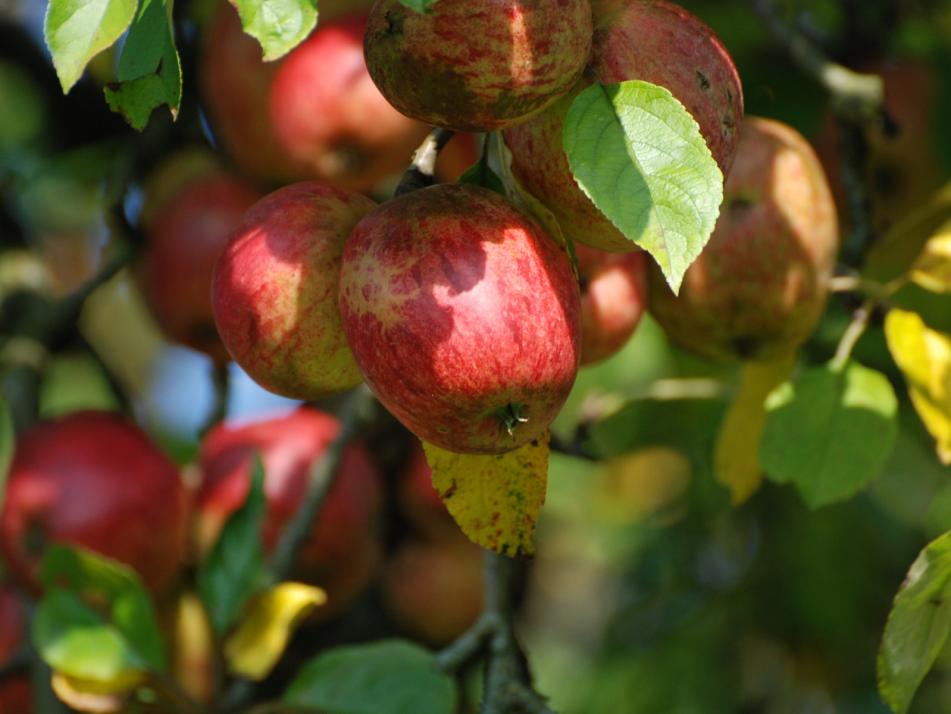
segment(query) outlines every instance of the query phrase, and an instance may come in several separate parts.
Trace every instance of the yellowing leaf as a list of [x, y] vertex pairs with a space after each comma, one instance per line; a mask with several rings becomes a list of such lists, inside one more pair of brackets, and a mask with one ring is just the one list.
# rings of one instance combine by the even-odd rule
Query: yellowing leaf
[[927, 242], [911, 270], [911, 279], [923, 288], [929, 291], [946, 294], [951, 293], [951, 220], [942, 226]]
[[795, 365], [795, 354], [769, 362], [748, 362], [743, 365], [739, 390], [721, 424], [714, 451], [714, 471], [716, 479], [730, 490], [732, 501], [736, 506], [746, 501], [762, 485], [763, 473], [759, 459], [759, 444], [767, 416], [765, 405], [766, 397], [777, 387], [788, 379]]
[[113, 691], [99, 683], [95, 683], [73, 678], [59, 672], [54, 672], [51, 677], [51, 688], [58, 698], [76, 711], [87, 712], [93, 714], [112, 714], [121, 712], [127, 703], [128, 693], [144, 680], [144, 676], [129, 682], [119, 691]]
[[186, 592], [180, 596], [176, 604], [174, 616], [174, 635], [171, 639], [172, 655], [172, 672], [176, 680], [185, 692], [195, 700], [207, 703], [213, 699], [216, 682], [216, 658], [214, 633], [206, 611], [199, 597], [193, 592]]
[[233, 673], [251, 680], [260, 680], [266, 677], [282, 655], [295, 628], [314, 608], [326, 602], [326, 594], [319, 588], [299, 583], [284, 582], [258, 595], [250, 602], [240, 623], [225, 643], [224, 652], [229, 668]]
[[527, 555], [534, 553], [533, 538], [538, 515], [546, 497], [549, 454], [547, 435], [514, 451], [499, 455], [472, 455], [449, 452], [424, 442], [423, 446], [433, 475], [433, 484], [450, 513], [470, 540], [483, 547], [508, 556]]
[[634, 452], [616, 457], [604, 463], [604, 473], [597, 492], [596, 505], [598, 513], [607, 521], [617, 523], [637, 523], [653, 516], [664, 525], [675, 521], [683, 512], [683, 497], [687, 490], [692, 476], [690, 460], [680, 452], [667, 446], [651, 446]]
[[927, 327], [919, 315], [914, 313], [893, 309], [888, 314], [885, 325], [885, 332], [891, 354], [907, 379], [909, 392], [912, 402], [929, 432], [936, 439], [938, 457], [946, 464], [951, 463], [951, 336], [938, 332]]

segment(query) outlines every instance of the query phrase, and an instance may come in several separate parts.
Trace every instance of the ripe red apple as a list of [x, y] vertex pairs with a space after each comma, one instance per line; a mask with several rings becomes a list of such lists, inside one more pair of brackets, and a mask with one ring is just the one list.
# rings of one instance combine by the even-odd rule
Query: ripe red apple
[[393, 620], [409, 635], [433, 646], [445, 645], [460, 635], [473, 624], [483, 609], [483, 550], [457, 533], [455, 537], [433, 540], [412, 540], [400, 546], [385, 567], [382, 582], [384, 602]]
[[186, 543], [187, 493], [176, 467], [149, 439], [145, 433], [118, 414], [103, 412], [76, 412], [55, 421], [38, 424], [19, 437], [9, 474], [6, 495], [0, 519], [0, 545], [12, 571], [25, 585], [39, 591], [37, 567], [47, 542], [62, 542], [80, 546], [125, 563], [135, 569], [152, 592], [163, 593], [176, 578], [182, 565]]
[[147, 276], [146, 293], [160, 327], [173, 340], [206, 353], [217, 361], [226, 361], [227, 355], [216, 330], [210, 295], [212, 276], [215, 263], [244, 214], [259, 197], [255, 190], [236, 177], [222, 171], [216, 171], [187, 182], [156, 210], [153, 220], [147, 227], [148, 243], [145, 258]]
[[[0, 584], [0, 668], [5, 667], [25, 643], [27, 619], [16, 590], [9, 584]], [[33, 711], [32, 692], [29, 670], [25, 668], [21, 671], [5, 672], [0, 680], [0, 712], [12, 714], [29, 714]]]
[[345, 246], [340, 281], [340, 305], [346, 336], [363, 376], [379, 399], [404, 425], [424, 440], [456, 452], [499, 453], [514, 449], [543, 435], [566, 399], [576, 375], [580, 354], [580, 304], [578, 287], [565, 254], [539, 227], [497, 194], [482, 188], [461, 184], [442, 184], [410, 193], [382, 205], [358, 224]]
[[[731, 58], [712, 30], [685, 9], [662, 0], [594, 0], [592, 4], [595, 30], [589, 70], [591, 78], [605, 85], [630, 80], [642, 80], [666, 87], [695, 118], [706, 141], [724, 174], [728, 173], [734, 156], [739, 127], [743, 114], [742, 86]], [[513, 171], [522, 184], [553, 211], [566, 233], [577, 242], [610, 252], [628, 252], [635, 247], [594, 205], [576, 184], [561, 145], [565, 116], [584, 83], [545, 111], [528, 121], [505, 130], [505, 140], [513, 155]]]
[[646, 308], [647, 290], [646, 255], [641, 251], [620, 254], [603, 252], [579, 244], [575, 246], [581, 285], [582, 327], [582, 365], [589, 365], [606, 359], [621, 349], [634, 332]]
[[[338, 421], [332, 416], [311, 408], [302, 408], [288, 415], [239, 426], [219, 425], [210, 432], [202, 444], [200, 457], [201, 481], [197, 495], [199, 545], [206, 551], [214, 543], [227, 517], [244, 502], [250, 482], [250, 472], [255, 453], [260, 452], [265, 470], [265, 488], [267, 511], [263, 535], [264, 546], [268, 551], [274, 547], [283, 528], [296, 512], [307, 490], [310, 469], [340, 432]], [[382, 499], [380, 478], [364, 447], [355, 444], [346, 447], [340, 463], [338, 475], [320, 511], [309, 537], [298, 556], [295, 577], [320, 585], [328, 591], [329, 611], [338, 611], [365, 587], [373, 572], [379, 556], [375, 525]]]
[[377, 204], [359, 194], [325, 184], [306, 182], [287, 186], [266, 196], [249, 210], [216, 264], [212, 284], [213, 311], [219, 334], [230, 355], [257, 382], [272, 392], [293, 398], [312, 399], [355, 386], [362, 380], [346, 341], [340, 319], [337, 293], [343, 244], [355, 224]]
[[426, 14], [413, 11], [397, 0], [378, 0], [371, 11], [365, 38], [365, 52], [370, 75], [383, 94], [400, 112], [429, 124], [465, 131], [492, 131], [507, 126], [543, 109], [568, 90], [581, 75], [591, 46], [591, 9], [588, 0], [440, 0]]
[[790, 353], [810, 336], [823, 312], [838, 247], [839, 233], [835, 207], [824, 172], [808, 142], [791, 127], [772, 120], [750, 117], [745, 123], [733, 169], [725, 185], [724, 201], [715, 231], [700, 257], [687, 272], [678, 298], [674, 296], [654, 265], [650, 270], [649, 309], [675, 343], [709, 359], [770, 359]]
[[316, 31], [283, 60], [274, 77], [269, 97], [270, 117], [279, 143], [299, 167], [298, 175], [330, 182], [357, 191], [369, 191], [382, 180], [403, 170], [410, 162], [413, 152], [428, 132], [428, 127], [401, 114], [388, 103], [369, 76], [363, 54], [363, 37], [367, 22], [366, 14], [352, 14], [333, 22], [321, 22]]

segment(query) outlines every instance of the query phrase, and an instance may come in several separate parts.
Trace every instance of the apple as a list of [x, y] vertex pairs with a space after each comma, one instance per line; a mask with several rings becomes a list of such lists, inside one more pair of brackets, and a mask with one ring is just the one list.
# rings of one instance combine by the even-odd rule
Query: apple
[[162, 594], [176, 580], [184, 559], [187, 530], [188, 495], [175, 465], [151, 442], [144, 432], [117, 413], [84, 411], [36, 425], [19, 437], [9, 472], [6, 494], [0, 518], [0, 546], [14, 575], [33, 591], [39, 591], [38, 564], [47, 543], [62, 542], [88, 549], [127, 564], [137, 572], [153, 593]]
[[220, 362], [226, 361], [227, 355], [216, 330], [210, 295], [212, 276], [215, 263], [244, 214], [259, 197], [258, 192], [238, 178], [219, 170], [190, 180], [156, 209], [154, 219], [146, 228], [148, 242], [145, 256], [147, 297], [158, 322], [164, 333], [173, 340], [203, 352]]
[[[19, 594], [9, 583], [0, 584], [0, 668], [4, 668], [25, 644], [26, 635], [25, 628], [27, 621], [26, 614], [21, 606]], [[20, 671], [6, 671], [0, 677], [0, 712], [8, 712], [12, 714], [30, 714], [33, 710], [33, 701], [29, 670], [25, 667]]]
[[467, 630], [479, 616], [483, 608], [483, 550], [458, 534], [455, 538], [446, 538], [438, 540], [411, 540], [401, 545], [384, 567], [382, 589], [385, 606], [395, 623], [410, 636], [436, 647], [447, 644]]
[[428, 127], [399, 113], [384, 98], [371, 79], [363, 55], [363, 37], [367, 22], [366, 14], [358, 13], [330, 22], [321, 22], [316, 31], [284, 59], [275, 74], [269, 96], [270, 118], [279, 144], [298, 166], [297, 175], [333, 183], [357, 191], [369, 191], [383, 179], [403, 170], [410, 162], [413, 152], [428, 132]]
[[835, 205], [822, 167], [808, 142], [791, 127], [770, 119], [750, 118], [745, 123], [733, 169], [725, 185], [724, 200], [714, 233], [699, 258], [687, 271], [678, 298], [673, 295], [655, 265], [650, 268], [649, 309], [675, 343], [708, 359], [773, 359], [792, 352], [811, 335], [823, 311], [838, 249], [839, 233]]
[[[593, 0], [594, 39], [588, 71], [590, 78], [605, 85], [630, 80], [642, 80], [666, 87], [692, 114], [722, 171], [727, 175], [733, 159], [743, 110], [742, 87], [732, 59], [712, 30], [685, 9], [664, 1]], [[543, 112], [528, 121], [505, 130], [504, 138], [512, 154], [512, 171], [527, 190], [550, 207], [565, 231], [576, 242], [610, 252], [629, 252], [636, 247], [603, 215], [577, 186], [562, 147], [563, 123], [573, 100], [586, 85], [584, 80], [574, 90]]]
[[578, 244], [575, 248], [581, 282], [582, 332], [581, 365], [588, 365], [602, 361], [619, 351], [635, 331], [646, 308], [647, 290], [646, 255], [641, 251], [626, 253], [609, 253]]
[[408, 193], [384, 204], [359, 222], [345, 245], [340, 278], [340, 304], [345, 334], [361, 372], [376, 396], [404, 425], [421, 438], [443, 448], [464, 453], [502, 453], [541, 437], [564, 403], [576, 376], [580, 354], [580, 294], [567, 257], [539, 227], [499, 195], [483, 188], [464, 184], [443, 184]]
[[420, 443], [414, 437], [412, 450], [400, 477], [397, 488], [397, 497], [400, 510], [406, 517], [416, 531], [434, 540], [438, 540], [447, 537], [456, 537], [460, 535], [459, 529], [432, 483], [432, 472]]
[[[256, 452], [260, 453], [265, 471], [264, 489], [267, 500], [267, 512], [262, 538], [268, 552], [275, 546], [284, 527], [296, 512], [308, 488], [310, 469], [339, 433], [339, 423], [333, 416], [305, 406], [287, 415], [238, 426], [218, 425], [203, 440], [200, 455], [201, 480], [197, 493], [197, 532], [199, 548], [205, 552], [214, 544], [225, 521], [245, 500], [249, 486], [251, 469]], [[337, 612], [365, 588], [379, 559], [379, 546], [376, 536], [376, 521], [381, 507], [382, 487], [376, 467], [363, 446], [351, 443], [344, 451], [337, 475], [296, 562], [295, 577], [321, 586], [328, 592], [328, 606], [321, 611]]]
[[399, 0], [378, 0], [370, 13], [364, 44], [368, 71], [381, 92], [400, 112], [429, 124], [464, 131], [495, 131], [538, 112], [569, 90], [581, 74], [589, 54], [592, 32], [591, 9], [588, 0], [441, 0], [425, 13], [412, 11]]
[[290, 398], [313, 399], [356, 386], [362, 379], [346, 342], [338, 309], [337, 294], [343, 244], [355, 224], [377, 204], [362, 195], [326, 184], [304, 182], [284, 187], [259, 200], [247, 213], [215, 265], [212, 283], [213, 312], [219, 334], [231, 357], [259, 384], [270, 391]]

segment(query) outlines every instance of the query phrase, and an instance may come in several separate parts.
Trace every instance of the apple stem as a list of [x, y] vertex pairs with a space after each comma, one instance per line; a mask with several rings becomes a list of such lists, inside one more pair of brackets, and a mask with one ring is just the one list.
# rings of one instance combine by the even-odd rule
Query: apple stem
[[412, 162], [404, 174], [393, 195], [398, 196], [432, 185], [435, 180], [435, 170], [436, 160], [440, 152], [454, 135], [452, 130], [434, 127], [414, 153]]

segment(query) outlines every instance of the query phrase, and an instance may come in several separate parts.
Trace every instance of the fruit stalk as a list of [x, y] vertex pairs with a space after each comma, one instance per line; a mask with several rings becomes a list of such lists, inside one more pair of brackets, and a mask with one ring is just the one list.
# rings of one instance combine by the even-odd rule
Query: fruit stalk
[[446, 145], [456, 132], [441, 128], [434, 128], [427, 136], [414, 153], [412, 162], [403, 175], [394, 193], [396, 197], [432, 185], [435, 179], [435, 166], [439, 153]]

